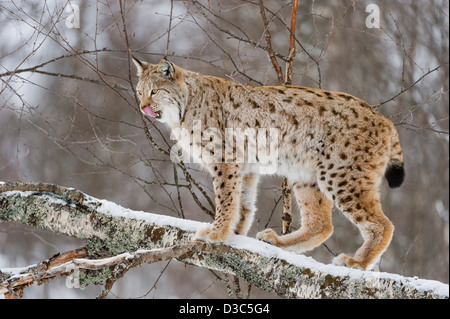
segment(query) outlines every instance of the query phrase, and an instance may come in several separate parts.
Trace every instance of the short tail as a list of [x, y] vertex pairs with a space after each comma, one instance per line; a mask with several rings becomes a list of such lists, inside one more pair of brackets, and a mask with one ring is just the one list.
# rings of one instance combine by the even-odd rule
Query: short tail
[[400, 187], [404, 180], [405, 176], [405, 171], [403, 165], [403, 163], [390, 162], [385, 172], [385, 176], [388, 182], [388, 185], [392, 188]]
[[405, 177], [405, 173], [403, 161], [403, 155], [398, 136], [397, 130], [393, 127], [392, 127], [390, 151], [390, 160], [388, 164], [387, 168], [385, 172], [385, 176], [388, 182], [388, 184], [391, 188], [395, 188], [400, 186], [403, 182]]

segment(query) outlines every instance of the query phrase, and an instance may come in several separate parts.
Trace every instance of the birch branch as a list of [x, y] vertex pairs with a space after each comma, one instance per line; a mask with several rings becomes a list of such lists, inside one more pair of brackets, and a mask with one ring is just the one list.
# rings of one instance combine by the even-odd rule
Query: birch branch
[[243, 236], [234, 236], [228, 244], [211, 245], [192, 241], [194, 235], [197, 230], [203, 228], [206, 224], [167, 216], [134, 211], [121, 207], [109, 201], [96, 199], [77, 190], [56, 185], [40, 183], [31, 184], [15, 183], [0, 183], [0, 221], [15, 222], [86, 240], [86, 247], [75, 253], [58, 256], [49, 260], [43, 268], [30, 267], [22, 271], [20, 276], [0, 267], [0, 292], [14, 296], [14, 288], [19, 287], [14, 281], [17, 277], [28, 278], [22, 286], [54, 276], [68, 276], [73, 269], [102, 269], [104, 275], [86, 276], [84, 285], [114, 282], [114, 276], [122, 277], [129, 268], [139, 264], [175, 258], [182, 262], [235, 275], [262, 289], [286, 298], [449, 298], [448, 285], [434, 281], [376, 272], [369, 272], [318, 263], [309, 257], [294, 254], [268, 244]]
[[269, 22], [267, 18], [265, 10], [266, 10], [262, 0], [259, 0], [260, 13], [263, 21], [265, 37], [267, 47], [267, 51], [269, 55], [272, 64], [276, 72], [278, 80], [278, 84], [281, 85], [283, 84], [283, 79], [282, 70], [277, 60], [272, 47], [270, 30], [269, 29]]

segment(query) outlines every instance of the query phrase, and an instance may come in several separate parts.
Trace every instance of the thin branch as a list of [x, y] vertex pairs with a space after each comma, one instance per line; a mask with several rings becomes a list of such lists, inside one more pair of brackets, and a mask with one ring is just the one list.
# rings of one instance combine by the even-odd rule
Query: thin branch
[[269, 224], [277, 207], [279, 203], [283, 197], [281, 194], [278, 198], [279, 199], [274, 199], [274, 206], [265, 225], [264, 224], [264, 229], [268, 228], [269, 226]]
[[52, 59], [32, 67], [20, 69], [17, 69], [13, 71], [9, 71], [4, 73], [1, 73], [0, 76], [1, 77], [12, 75], [24, 72], [33, 72], [49, 64], [57, 61], [61, 59], [73, 57], [85, 54], [94, 54], [100, 52], [123, 52], [123, 50], [113, 50], [105, 48], [101, 49], [95, 50], [84, 50], [70, 54], [63, 55]]
[[376, 110], [383, 105], [389, 102], [394, 100], [399, 96], [407, 91], [413, 87], [426, 77], [432, 73], [438, 70], [442, 67], [450, 63], [448, 61], [444, 63], [431, 70], [430, 70], [424, 74], [418, 79], [414, 82], [405, 88], [401, 89], [399, 93], [388, 99], [373, 106], [375, 110]]
[[[83, 81], [100, 85], [105, 85], [105, 82], [103, 81], [96, 80], [85, 77], [81, 77], [73, 74], [66, 74], [50, 72], [37, 70], [34, 70], [33, 73], [36, 73], [51, 76], [67, 78]], [[112, 85], [106, 85], [107, 87], [112, 88], [119, 90], [129, 91], [127, 90], [129, 89], [122, 87], [124, 86]]]
[[185, 217], [182, 203], [180, 189], [181, 185], [179, 184], [177, 168], [176, 165], [173, 165], [174, 175], [174, 182], [176, 186], [177, 190], [177, 197], [178, 203], [180, 210], [180, 218], [181, 216], [184, 220], [185, 218]]
[[[318, 60], [312, 56], [297, 37], [295, 35], [284, 21], [278, 14], [273, 12], [267, 8], [264, 8], [275, 17], [276, 17], [281, 24], [290, 32], [290, 35], [295, 41], [303, 51], [316, 65], [317, 70], [318, 74], [318, 78], [317, 83], [319, 88], [322, 88], [322, 77], [320, 63], [320, 56]], [[253, 1], [245, 0], [246, 2], [257, 5], [259, 4]], [[288, 58], [284, 57], [283, 59], [287, 62]]]
[[72, 263], [76, 258], [83, 258], [87, 256], [87, 248], [81, 248], [66, 252], [62, 254], [58, 254], [36, 265], [26, 267], [20, 272], [16, 274], [14, 273], [3, 273], [3, 276], [7, 275], [9, 278], [3, 280], [0, 284], [0, 295], [8, 292], [12, 292], [14, 297], [20, 297], [23, 293], [23, 289], [36, 282], [40, 283], [62, 275], [69, 275], [72, 270], [66, 269], [65, 265]]
[[285, 84], [287, 85], [291, 85], [292, 83], [293, 61], [293, 59], [295, 55], [295, 32], [296, 20], [297, 12], [298, 0], [293, 0], [292, 5], [291, 21], [290, 36], [289, 51], [288, 60], [286, 63], [286, 77]]
[[279, 86], [283, 84], [283, 77], [282, 70], [276, 58], [272, 47], [270, 31], [269, 30], [269, 24], [265, 11], [266, 10], [262, 0], [259, 0], [259, 4], [260, 12], [263, 22], [264, 26], [264, 30], [267, 47], [268, 52], [270, 59], [271, 62], [274, 68], [277, 75], [278, 82]]
[[173, 7], [173, 0], [171, 0], [170, 16], [169, 21], [169, 25], [168, 29], [167, 36], [166, 48], [164, 54], [164, 59], [167, 59], [169, 46], [170, 41], [171, 27], [172, 23]]
[[[237, 26], [233, 24], [229, 21], [225, 20], [219, 15], [216, 14], [209, 9], [205, 6], [197, 1], [191, 1], [196, 5], [200, 12], [205, 18], [208, 22], [212, 24], [217, 30], [228, 35], [232, 38], [245, 43], [252, 45], [252, 46], [263, 50], [268, 52], [269, 48], [268, 46], [264, 46], [259, 43], [252, 40]], [[224, 21], [230, 24], [234, 27], [238, 29], [245, 34], [246, 38], [241, 37], [231, 32], [230, 30], [222, 28], [221, 26], [212, 19], [209, 18], [203, 10], [207, 11], [216, 18]], [[279, 58], [288, 63], [289, 58], [273, 50], [274, 55]]]
[[196, 24], [205, 34], [210, 40], [213, 43], [226, 55], [233, 66], [238, 73], [249, 80], [256, 83], [260, 85], [264, 85], [261, 82], [254, 79], [244, 72], [240, 70], [236, 63], [229, 52], [228, 52], [213, 39], [209, 32], [206, 31], [200, 24], [195, 17], [191, 14], [192, 19], [193, 19]]
[[67, 252], [57, 257], [52, 257], [49, 261], [45, 261], [37, 266], [29, 267], [24, 271], [7, 279], [0, 284], [0, 295], [9, 292], [10, 289], [17, 290], [21, 290], [34, 282], [40, 282], [62, 276], [66, 276], [71, 274], [77, 270], [99, 270], [107, 268], [114, 268], [113, 275], [109, 279], [105, 288], [99, 296], [99, 298], [105, 298], [115, 281], [124, 276], [129, 269], [142, 265], [177, 258], [183, 259], [183, 255], [202, 252], [219, 253], [226, 252], [230, 248], [224, 244], [212, 245], [201, 242], [188, 243], [176, 245], [163, 249], [148, 250], [148, 251], [141, 250], [131, 253], [124, 253], [111, 257], [99, 259], [85, 259], [87, 252], [86, 248], [79, 249]]

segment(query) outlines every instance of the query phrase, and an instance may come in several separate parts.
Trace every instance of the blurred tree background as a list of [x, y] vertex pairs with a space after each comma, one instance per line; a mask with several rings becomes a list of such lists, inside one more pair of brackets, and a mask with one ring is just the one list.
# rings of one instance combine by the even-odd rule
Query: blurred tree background
[[[168, 47], [168, 59], [181, 67], [202, 73], [219, 76], [247, 85], [272, 85], [277, 83], [277, 76], [269, 58], [265, 32], [268, 26], [274, 53], [283, 70], [288, 55], [292, 2], [286, 0], [262, 2], [268, 23], [265, 27], [261, 15], [261, 0], [207, 1], [175, 0], [171, 17], [171, 0], [131, 1], [37, 1], [14, 0], [0, 3], [0, 181], [43, 181], [76, 188], [94, 197], [107, 199], [132, 209], [210, 222], [212, 191], [210, 177], [195, 164], [174, 165], [167, 154], [171, 145], [167, 128], [142, 117], [133, 88], [137, 82], [136, 71], [130, 62], [128, 48], [141, 60], [157, 64]], [[444, 0], [396, 1], [299, 0], [296, 29], [296, 51], [293, 63], [293, 84], [347, 92], [367, 101], [396, 124], [405, 156], [406, 180], [401, 188], [393, 190], [382, 184], [383, 209], [395, 226], [394, 238], [379, 266], [381, 271], [449, 282], [449, 66], [449, 2]], [[174, 298], [228, 297], [237, 280], [223, 275], [172, 261], [135, 269], [116, 283], [111, 295], [121, 297]], [[57, 253], [83, 246], [82, 242], [3, 222], [0, 226], [0, 267], [17, 267], [39, 262]], [[256, 221], [250, 232], [251, 236], [268, 226], [281, 231], [280, 177], [263, 177], [260, 188]], [[336, 210], [333, 214], [335, 232], [327, 242], [308, 255], [328, 264], [336, 253], [353, 253], [362, 242], [357, 229]], [[25, 297], [94, 297], [101, 288], [90, 287], [84, 291], [66, 288], [63, 280], [58, 279], [46, 286], [27, 290]], [[365, 19], [374, 12], [365, 12], [369, 4], [377, 4], [380, 16], [380, 28], [369, 28]], [[254, 288], [249, 297], [272, 297]], [[299, 227], [297, 210], [294, 205], [294, 229]], [[171, 25], [168, 43], [169, 20]]]

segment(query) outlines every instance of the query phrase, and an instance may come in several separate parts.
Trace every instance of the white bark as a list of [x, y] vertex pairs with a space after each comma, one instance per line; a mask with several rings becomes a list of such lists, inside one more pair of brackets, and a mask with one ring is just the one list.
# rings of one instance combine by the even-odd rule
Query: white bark
[[[76, 190], [55, 185], [39, 183], [33, 184], [9, 183], [0, 183], [0, 221], [15, 222], [86, 240], [86, 249], [82, 251], [91, 259], [102, 259], [98, 261], [80, 260], [75, 253], [72, 259], [63, 259], [64, 264], [50, 267], [48, 261], [43, 269], [23, 269], [22, 274], [30, 274], [29, 281], [23, 280], [26, 276], [22, 275], [22, 282], [17, 281], [18, 276], [0, 267], [0, 293], [12, 292], [16, 289], [22, 289], [31, 282], [69, 274], [74, 268], [91, 269], [85, 273], [83, 284], [113, 282], [115, 277], [123, 276], [126, 270], [139, 264], [174, 258], [183, 262], [236, 275], [254, 285], [269, 292], [288, 298], [448, 298], [448, 285], [432, 281], [374, 272], [351, 271], [346, 268], [328, 265], [293, 262], [295, 256], [274, 247], [258, 250], [251, 248], [267, 245], [248, 238], [237, 237], [229, 244], [210, 245], [202, 243], [191, 242], [196, 229], [205, 226], [200, 223], [147, 213], [135, 212], [106, 201], [93, 198]], [[242, 239], [246, 245], [239, 244]], [[111, 272], [111, 266], [117, 267]]]

